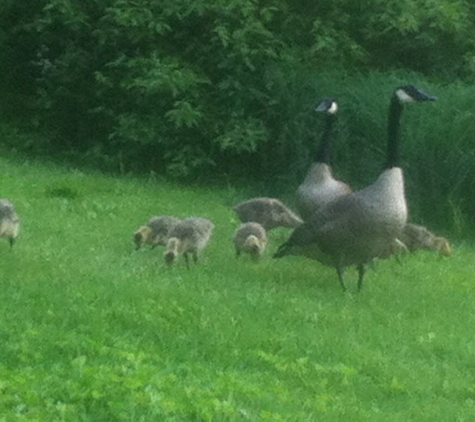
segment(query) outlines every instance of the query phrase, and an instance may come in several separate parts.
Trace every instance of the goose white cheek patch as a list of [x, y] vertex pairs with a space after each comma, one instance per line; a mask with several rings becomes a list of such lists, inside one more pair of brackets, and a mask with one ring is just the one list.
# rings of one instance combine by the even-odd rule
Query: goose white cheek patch
[[332, 102], [331, 106], [328, 110], [328, 113], [333, 114], [335, 114], [338, 110], [338, 104], [336, 102]]
[[398, 89], [396, 92], [396, 94], [398, 98], [400, 101], [405, 103], [414, 101], [414, 98], [412, 97], [406, 92], [402, 89]]

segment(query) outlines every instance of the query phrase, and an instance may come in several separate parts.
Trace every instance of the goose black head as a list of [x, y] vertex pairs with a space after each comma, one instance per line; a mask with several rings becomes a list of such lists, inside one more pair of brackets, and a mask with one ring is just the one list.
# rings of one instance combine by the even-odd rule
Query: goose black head
[[330, 114], [335, 114], [338, 110], [338, 104], [335, 98], [324, 98], [322, 99], [321, 99], [316, 108], [315, 111], [320, 112], [322, 112]]
[[405, 85], [399, 87], [395, 89], [394, 95], [400, 103], [412, 102], [417, 101], [436, 101], [437, 97], [426, 93], [421, 90], [413, 85]]

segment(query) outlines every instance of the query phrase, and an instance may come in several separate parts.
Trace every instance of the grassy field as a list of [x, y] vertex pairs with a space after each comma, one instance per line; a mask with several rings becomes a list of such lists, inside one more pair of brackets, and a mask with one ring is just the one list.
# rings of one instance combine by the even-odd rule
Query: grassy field
[[[284, 229], [273, 231], [266, 256], [260, 263], [235, 259], [231, 238], [237, 223], [230, 206], [243, 198], [243, 191], [235, 188], [189, 188], [155, 180], [113, 177], [33, 163], [0, 159], [1, 196], [12, 199], [22, 220], [21, 236], [11, 252], [6, 241], [0, 243], [0, 421], [32, 420], [37, 421], [466, 421], [475, 420], [475, 315], [474, 248], [457, 240], [453, 257], [448, 260], [426, 251], [403, 258], [402, 264], [393, 259], [379, 262], [368, 273], [363, 292], [356, 294], [356, 272], [347, 271], [348, 294], [342, 293], [334, 270], [296, 256], [274, 261], [270, 255], [289, 232]], [[200, 263], [188, 270], [182, 261], [170, 269], [163, 266], [162, 249], [133, 251], [132, 235], [135, 229], [155, 214], [198, 215], [211, 219], [217, 227]]]

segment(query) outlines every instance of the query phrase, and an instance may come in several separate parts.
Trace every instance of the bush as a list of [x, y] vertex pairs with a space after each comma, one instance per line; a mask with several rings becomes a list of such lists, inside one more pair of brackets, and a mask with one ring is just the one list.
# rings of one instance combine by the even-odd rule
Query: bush
[[[377, 175], [383, 157], [388, 96], [397, 83], [415, 82], [442, 93], [438, 105], [411, 111], [404, 124], [405, 134], [418, 142], [405, 145], [410, 173], [408, 187], [416, 213], [433, 213], [431, 205], [438, 197], [440, 220], [473, 211], [471, 200], [462, 194], [471, 187], [471, 151], [466, 137], [471, 133], [469, 96], [472, 88], [464, 83], [473, 82], [475, 8], [463, 0], [374, 1], [365, 3], [326, 0], [318, 3], [276, 0], [263, 7], [249, 0], [226, 1], [90, 0], [75, 3], [65, 0], [45, 0], [31, 3], [2, 2], [0, 17], [0, 57], [6, 70], [2, 82], [3, 98], [0, 109], [6, 117], [22, 115], [36, 131], [45, 134], [43, 144], [19, 143], [15, 147], [55, 154], [60, 153], [103, 169], [125, 172], [154, 172], [188, 179], [215, 178], [220, 175], [240, 176], [259, 181], [271, 192], [296, 186], [306, 172], [322, 124], [313, 111], [316, 100], [323, 95], [337, 96], [341, 103], [340, 131], [335, 161], [338, 173], [355, 186], [363, 186]], [[425, 186], [425, 192], [417, 195], [415, 186]], [[445, 106], [443, 96], [452, 98]]]
[[[45, 0], [32, 6], [9, 1], [3, 5], [1, 43], [10, 67], [6, 80], [20, 80], [23, 93], [35, 95], [35, 126], [48, 132], [51, 151], [66, 150], [128, 171], [140, 168], [188, 177], [232, 168], [242, 174], [253, 173], [274, 177], [287, 158], [299, 163], [305, 158], [301, 147], [309, 138], [307, 107], [320, 87], [312, 85], [316, 73], [342, 68], [353, 71], [357, 69], [390, 69], [401, 66], [427, 73], [463, 77], [471, 74], [473, 58], [473, 8], [462, 1], [444, 0], [434, 5], [428, 0], [413, 2], [384, 2], [373, 0], [364, 8], [356, 3], [325, 1], [315, 4], [278, 0], [263, 7], [249, 0], [231, 2], [206, 0], [184, 1], [89, 1]], [[293, 138], [290, 146], [287, 137]]]

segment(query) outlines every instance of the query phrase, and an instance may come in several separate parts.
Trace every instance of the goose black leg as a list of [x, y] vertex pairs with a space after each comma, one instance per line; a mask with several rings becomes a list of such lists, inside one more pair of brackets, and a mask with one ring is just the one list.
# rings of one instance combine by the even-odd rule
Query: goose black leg
[[189, 262], [189, 258], [188, 253], [185, 253], [184, 255], [187, 269], [191, 268], [190, 267]]
[[346, 287], [343, 280], [343, 269], [337, 266], [336, 268], [340, 284], [344, 292], [346, 291]]
[[364, 275], [365, 273], [365, 268], [363, 264], [359, 264], [357, 267], [358, 271], [358, 285], [357, 283], [358, 290], [359, 292], [362, 288]]

